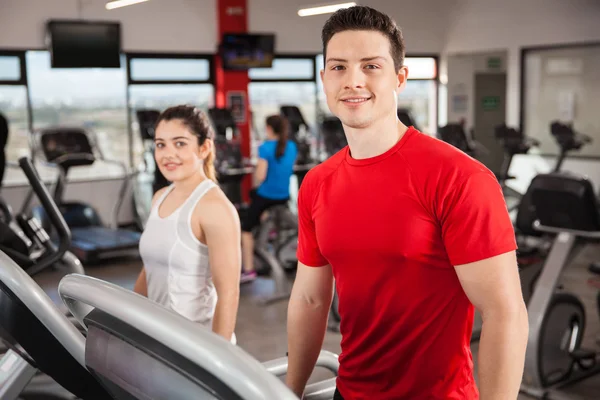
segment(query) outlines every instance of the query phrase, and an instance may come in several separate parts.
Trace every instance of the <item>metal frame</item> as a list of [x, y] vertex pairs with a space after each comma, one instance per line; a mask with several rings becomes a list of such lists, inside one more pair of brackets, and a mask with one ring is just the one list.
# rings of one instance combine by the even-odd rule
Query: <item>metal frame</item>
[[227, 384], [230, 388], [248, 400], [255, 399], [275, 398], [283, 400], [293, 400], [297, 398], [283, 382], [265, 369], [263, 365], [239, 347], [227, 341], [218, 335], [142, 296], [113, 284], [90, 277], [73, 274], [62, 278], [58, 289], [60, 296], [78, 321], [85, 326], [84, 319], [90, 311], [96, 308], [122, 321], [140, 331], [196, 364]]
[[7, 286], [56, 338], [65, 348], [78, 363], [85, 367], [85, 339], [78, 329], [71, 323], [50, 298], [30, 276], [24, 271], [9, 257], [4, 253], [0, 251], [0, 280]]
[[543, 226], [538, 220], [534, 224], [534, 228], [544, 232], [557, 234], [552, 247], [543, 267], [528, 305], [529, 333], [524, 367], [523, 382], [520, 389], [521, 391], [537, 398], [563, 398], [564, 394], [555, 390], [591, 376], [600, 373], [600, 360], [597, 355], [597, 366], [588, 370], [583, 370], [575, 368], [568, 378], [549, 387], [543, 386], [540, 368], [540, 340], [545, 319], [553, 296], [562, 272], [570, 260], [577, 245], [576, 240], [580, 237], [591, 239], [600, 239], [600, 232], [594, 232], [573, 230]]
[[[521, 72], [520, 77], [520, 90], [519, 97], [520, 101], [519, 108], [519, 130], [524, 133], [525, 123], [526, 125], [525, 110], [526, 76], [525, 72], [527, 54], [538, 51], [548, 51], [562, 49], [594, 47], [600, 48], [600, 41], [586, 41], [582, 42], [577, 42], [554, 45], [523, 47], [521, 48], [520, 57], [520, 68]], [[595, 161], [600, 160], [600, 156], [580, 155], [576, 153], [569, 155], [570, 158]], [[556, 157], [559, 153], [540, 153], [539, 156], [544, 157]]]

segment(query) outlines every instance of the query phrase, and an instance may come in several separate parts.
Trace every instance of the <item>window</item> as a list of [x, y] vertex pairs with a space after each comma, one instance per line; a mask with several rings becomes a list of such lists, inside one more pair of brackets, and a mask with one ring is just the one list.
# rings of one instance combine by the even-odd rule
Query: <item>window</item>
[[136, 166], [143, 160], [144, 147], [142, 140], [136, 115], [136, 110], [143, 109], [153, 109], [162, 111], [169, 107], [181, 104], [191, 104], [205, 111], [214, 106], [214, 87], [210, 84], [148, 84], [146, 85], [131, 85], [129, 89], [129, 94], [130, 98], [129, 103], [131, 114], [133, 141], [133, 165]]
[[314, 80], [314, 60], [307, 58], [277, 58], [273, 61], [272, 68], [267, 69], [261, 68], [253, 68], [249, 70], [249, 76], [252, 81], [260, 80]]
[[210, 63], [208, 59], [178, 58], [138, 58], [139, 56], [133, 55], [130, 61], [130, 72], [131, 82], [142, 81], [150, 81], [154, 82], [161, 81], [167, 82], [178, 81], [208, 81], [210, 78]]
[[309, 128], [308, 137], [312, 157], [316, 159], [319, 133], [317, 122], [316, 102], [315, 67], [314, 57], [279, 56], [274, 60], [272, 68], [266, 69], [250, 69], [249, 74], [251, 81], [248, 88], [250, 104], [252, 115], [252, 154], [256, 155], [256, 149], [264, 139], [265, 131], [265, 120], [270, 115], [280, 113], [280, 107], [284, 105], [298, 106]]
[[[24, 65], [24, 53], [20, 52], [5, 52], [0, 55], [0, 112], [7, 119], [8, 123], [9, 134], [5, 149], [6, 161], [12, 164], [16, 163], [20, 157], [26, 156], [30, 156], [29, 145], [29, 119], [27, 101], [27, 82], [25, 74], [22, 73]], [[26, 178], [19, 168], [13, 168], [6, 166], [2, 184], [9, 185], [21, 184], [26, 182]]]
[[560, 150], [550, 131], [551, 123], [555, 121], [572, 125], [574, 131], [591, 137], [593, 141], [568, 155], [572, 157], [585, 156], [597, 157], [600, 153], [600, 125], [598, 117], [598, 104], [600, 104], [600, 81], [597, 74], [600, 69], [600, 43], [585, 45], [573, 45], [527, 49], [523, 50], [524, 69], [522, 73], [521, 112], [521, 129], [526, 136], [537, 139], [540, 144], [538, 148], [543, 155], [558, 155]]
[[[16, 86], [0, 85], [0, 111], [8, 121], [9, 129], [9, 137], [5, 150], [7, 162], [16, 163], [20, 157], [26, 156], [30, 156], [29, 143], [29, 136], [26, 86]], [[7, 186], [26, 183], [27, 179], [19, 168], [14, 168], [6, 167], [4, 176], [3, 185]]]
[[[409, 77], [405, 88], [398, 97], [398, 107], [409, 109], [418, 128], [427, 133], [434, 134], [437, 130], [437, 64], [437, 60], [433, 57], [405, 57], [405, 64], [408, 68], [409, 72]], [[321, 115], [330, 115], [331, 113], [328, 107], [321, 80], [317, 78], [318, 92], [318, 113]], [[324, 68], [323, 60], [323, 56], [319, 54], [316, 58], [317, 73]]]
[[211, 82], [211, 65], [210, 56], [203, 55], [141, 54], [128, 54], [129, 70], [129, 110], [131, 114], [131, 130], [133, 147], [132, 152], [132, 158], [133, 166], [137, 166], [143, 161], [145, 148], [142, 139], [137, 118], [136, 111], [142, 109], [152, 109], [160, 112], [169, 107], [182, 104], [190, 104], [206, 111], [214, 105], [214, 88]]
[[0, 55], [0, 82], [4, 81], [8, 82], [17, 81], [21, 81], [21, 58], [17, 55]]
[[[28, 80], [32, 106], [33, 128], [38, 129], [50, 126], [67, 125], [84, 127], [94, 136], [104, 158], [119, 161], [128, 164], [129, 155], [126, 104], [126, 71], [124, 61], [121, 68], [113, 69], [86, 68], [82, 69], [53, 69], [50, 65], [50, 54], [46, 51], [28, 51], [26, 55]], [[84, 180], [122, 177], [122, 170], [118, 166], [99, 162], [91, 166], [74, 168], [69, 173], [69, 180]], [[55, 179], [56, 170], [45, 167], [38, 169], [43, 178]]]

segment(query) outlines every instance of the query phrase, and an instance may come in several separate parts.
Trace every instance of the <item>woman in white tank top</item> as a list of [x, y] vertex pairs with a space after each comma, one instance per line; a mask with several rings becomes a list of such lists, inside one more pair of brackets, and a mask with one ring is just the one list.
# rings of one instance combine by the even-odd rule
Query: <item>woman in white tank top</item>
[[157, 166], [171, 185], [156, 192], [152, 201], [152, 210], [140, 241], [140, 252], [144, 266], [133, 290], [228, 339], [235, 342], [234, 331], [238, 307], [241, 263], [240, 224], [236, 209], [215, 183], [213, 133], [207, 117], [202, 111], [190, 106], [177, 106], [165, 110], [158, 119], [155, 131], [155, 158]]

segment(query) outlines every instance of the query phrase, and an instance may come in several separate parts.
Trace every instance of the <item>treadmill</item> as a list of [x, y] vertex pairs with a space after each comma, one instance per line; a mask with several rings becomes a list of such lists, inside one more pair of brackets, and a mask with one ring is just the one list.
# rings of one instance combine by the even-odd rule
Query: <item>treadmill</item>
[[317, 165], [314, 161], [311, 153], [311, 149], [309, 141], [309, 136], [310, 128], [303, 116], [303, 115], [299, 107], [291, 105], [282, 105], [280, 108], [281, 115], [287, 119], [289, 126], [289, 139], [293, 141], [297, 147], [297, 159], [294, 168], [294, 174], [297, 176], [299, 188], [304, 178], [310, 169]]
[[[241, 348], [229, 342], [207, 329], [137, 294], [113, 284], [86, 276], [72, 274], [62, 279], [59, 286], [59, 294], [77, 320], [87, 328], [85, 355], [86, 367], [116, 400], [193, 399], [260, 400], [299, 400], [279, 378], [287, 372], [287, 358], [260, 363]], [[335, 391], [335, 377], [306, 386], [304, 400], [331, 400]], [[324, 367], [337, 374], [339, 363], [336, 355], [322, 350], [316, 366]]]
[[[129, 182], [127, 168], [122, 162], [105, 159], [97, 146], [94, 146], [88, 134], [84, 129], [76, 127], [57, 127], [44, 129], [40, 131], [34, 141], [34, 149], [44, 157], [47, 164], [57, 167], [59, 172], [54, 191], [53, 198], [67, 222], [72, 234], [72, 244], [71, 251], [85, 264], [92, 264], [109, 259], [128, 255], [137, 254], [141, 233], [124, 229], [118, 228], [118, 216]], [[64, 202], [63, 196], [67, 181], [68, 173], [71, 168], [82, 166], [89, 166], [98, 160], [107, 163], [115, 164], [121, 167], [125, 178], [121, 186], [113, 211], [112, 219], [109, 225], [105, 225], [96, 211], [88, 204], [80, 202]], [[47, 220], [43, 210], [38, 207], [33, 210], [33, 214], [41, 221], [43, 226], [47, 226]]]

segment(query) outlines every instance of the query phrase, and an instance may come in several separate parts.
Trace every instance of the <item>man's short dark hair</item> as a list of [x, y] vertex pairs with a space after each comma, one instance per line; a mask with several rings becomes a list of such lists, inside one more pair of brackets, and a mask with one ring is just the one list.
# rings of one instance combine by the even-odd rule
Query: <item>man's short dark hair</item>
[[334, 35], [341, 32], [351, 30], [368, 30], [381, 32], [389, 39], [391, 55], [393, 59], [396, 72], [403, 66], [405, 53], [405, 48], [404, 41], [401, 30], [394, 21], [388, 15], [367, 6], [354, 6], [345, 9], [341, 9], [332, 14], [325, 24], [322, 30], [322, 38], [324, 63], [326, 60], [326, 49], [329, 42]]

